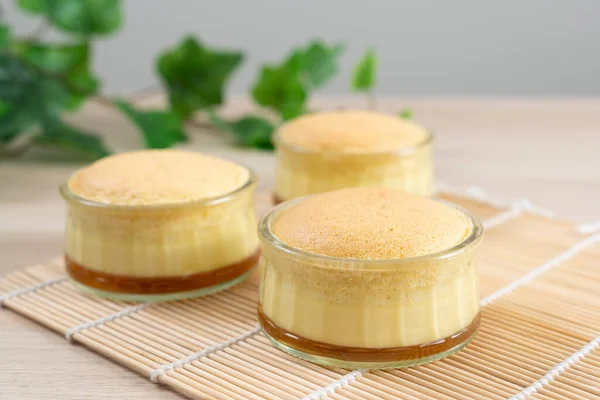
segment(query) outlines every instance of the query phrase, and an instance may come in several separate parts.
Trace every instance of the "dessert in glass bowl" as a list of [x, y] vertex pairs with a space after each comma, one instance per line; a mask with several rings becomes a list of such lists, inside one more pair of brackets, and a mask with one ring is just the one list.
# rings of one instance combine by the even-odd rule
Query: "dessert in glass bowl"
[[416, 124], [393, 115], [369, 111], [348, 110], [308, 114], [290, 121], [280, 127], [274, 137], [276, 152], [276, 181], [274, 191], [274, 199], [276, 203], [300, 196], [350, 187], [375, 186], [394, 188], [422, 195], [430, 195], [433, 189], [432, 135], [423, 128]]
[[259, 318], [262, 328], [276, 346], [291, 354], [321, 364], [346, 368], [391, 368], [421, 364], [450, 355], [466, 345], [474, 335], [479, 323], [479, 280], [473, 256], [482, 238], [482, 226], [475, 216], [460, 207], [393, 189], [368, 187], [344, 189], [291, 200], [272, 209], [259, 223], [259, 236], [263, 244]]
[[253, 205], [253, 196], [256, 180], [252, 172], [246, 168], [229, 161], [193, 152], [174, 150], [148, 150], [114, 155], [102, 159], [76, 172], [60, 189], [68, 207], [66, 231], [65, 255], [67, 272], [78, 287], [95, 294], [124, 300], [143, 301], [174, 299], [203, 295], [223, 289], [243, 280], [257, 262], [259, 255], [259, 243], [256, 233], [256, 222]]

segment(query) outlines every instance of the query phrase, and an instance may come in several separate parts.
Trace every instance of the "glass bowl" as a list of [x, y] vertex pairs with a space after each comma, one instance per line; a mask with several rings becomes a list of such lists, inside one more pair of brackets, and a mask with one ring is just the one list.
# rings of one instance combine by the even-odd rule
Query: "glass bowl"
[[257, 263], [260, 251], [256, 230], [256, 220], [253, 204], [253, 194], [256, 183], [255, 175], [250, 173], [248, 181], [238, 189], [221, 196], [194, 201], [169, 204], [145, 205], [114, 205], [87, 200], [71, 192], [66, 183], [60, 187], [60, 191], [68, 206], [66, 227], [65, 256], [67, 273], [79, 288], [100, 296], [129, 301], [153, 301], [179, 299], [204, 295], [227, 288], [243, 280]]
[[416, 194], [427, 196], [433, 192], [434, 176], [432, 156], [433, 135], [428, 133], [424, 140], [413, 146], [400, 148], [394, 151], [364, 153], [335, 151], [315, 151], [298, 148], [285, 142], [282, 138], [279, 130], [274, 137], [276, 152], [276, 173], [274, 193], [274, 200], [276, 204], [296, 197], [350, 187], [371, 186], [378, 186], [401, 190]]
[[460, 207], [450, 204], [472, 220], [472, 230], [464, 240], [453, 247], [442, 252], [402, 259], [360, 259], [340, 258], [314, 254], [292, 247], [281, 241], [272, 233], [272, 226], [280, 214], [304, 199], [300, 198], [280, 204], [263, 217], [259, 224], [259, 237], [263, 245], [261, 260], [261, 283], [258, 313], [262, 329], [277, 347], [295, 356], [324, 365], [345, 368], [393, 368], [417, 365], [445, 357], [458, 351], [472, 339], [479, 325], [479, 281], [474, 259], [475, 251], [482, 239], [483, 229], [477, 218]]

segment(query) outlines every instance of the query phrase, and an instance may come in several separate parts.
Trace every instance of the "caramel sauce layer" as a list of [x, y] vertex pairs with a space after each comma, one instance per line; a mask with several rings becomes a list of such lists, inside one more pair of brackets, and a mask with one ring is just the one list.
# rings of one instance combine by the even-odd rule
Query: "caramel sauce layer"
[[259, 248], [255, 253], [240, 261], [215, 270], [183, 276], [144, 277], [126, 276], [103, 273], [98, 271], [92, 270], [75, 262], [65, 255], [66, 268], [70, 277], [85, 286], [109, 292], [129, 294], [159, 294], [176, 293], [201, 289], [217, 285], [234, 279], [248, 271], [257, 264], [260, 254]]
[[480, 322], [480, 314], [478, 314], [468, 326], [450, 336], [431, 342], [412, 346], [384, 348], [366, 348], [341, 346], [310, 340], [279, 327], [263, 313], [259, 305], [258, 310], [258, 319], [265, 332], [274, 339], [292, 348], [312, 355], [353, 362], [388, 362], [410, 360], [415, 360], [447, 351], [457, 346], [470, 338], [478, 329]]

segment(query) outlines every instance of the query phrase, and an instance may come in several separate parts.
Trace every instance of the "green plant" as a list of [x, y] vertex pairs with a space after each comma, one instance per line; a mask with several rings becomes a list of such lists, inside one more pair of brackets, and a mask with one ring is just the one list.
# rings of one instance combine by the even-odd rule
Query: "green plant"
[[375, 99], [372, 93], [372, 89], [375, 83], [377, 62], [376, 55], [374, 49], [370, 48], [366, 52], [361, 60], [356, 64], [354, 71], [351, 84], [351, 89], [356, 92], [360, 92], [365, 93], [369, 106], [374, 109], [376, 108]]
[[[33, 146], [46, 146], [60, 149], [75, 155], [93, 159], [109, 154], [110, 150], [97, 135], [77, 128], [66, 122], [64, 117], [80, 108], [87, 101], [100, 101], [121, 111], [138, 129], [147, 148], [166, 148], [187, 140], [186, 123], [200, 112], [216, 130], [233, 137], [240, 147], [272, 149], [271, 134], [278, 124], [308, 111], [308, 101], [313, 92], [325, 86], [338, 73], [340, 57], [346, 47], [340, 44], [331, 45], [315, 39], [305, 47], [293, 49], [279, 64], [263, 65], [252, 87], [251, 95], [258, 107], [259, 113], [244, 116], [235, 120], [226, 120], [219, 115], [218, 109], [224, 102], [225, 88], [231, 76], [242, 64], [244, 57], [241, 52], [215, 50], [193, 37], [187, 37], [173, 47], [162, 52], [157, 58], [156, 70], [168, 98], [168, 107], [163, 110], [141, 110], [122, 99], [108, 99], [100, 95], [100, 82], [90, 67], [94, 41], [119, 31], [122, 21], [122, 0], [16, 0], [21, 11], [40, 17], [43, 26], [48, 24], [68, 35], [68, 41], [59, 43], [44, 41], [37, 34], [16, 38], [7, 24], [0, 24], [0, 155], [16, 155]], [[353, 90], [366, 93], [370, 104], [375, 106], [371, 91], [375, 81], [376, 55], [370, 48], [356, 68], [351, 85]]]

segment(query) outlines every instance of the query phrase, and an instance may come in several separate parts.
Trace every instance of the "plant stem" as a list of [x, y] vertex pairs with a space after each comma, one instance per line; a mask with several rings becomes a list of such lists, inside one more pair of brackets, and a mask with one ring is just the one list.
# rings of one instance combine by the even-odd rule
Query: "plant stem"
[[368, 109], [373, 110], [377, 110], [377, 104], [376, 99], [372, 92], [370, 91], [365, 93], [365, 96]]
[[[192, 119], [188, 119], [183, 123], [187, 126], [202, 129], [203, 133], [207, 133], [214, 136], [218, 137], [219, 135], [218, 131], [216, 131], [214, 125], [208, 121], [204, 120]], [[97, 103], [99, 105], [111, 108], [116, 109], [115, 105], [113, 103], [110, 99], [99, 94], [89, 97], [88, 101]]]
[[32, 147], [34, 143], [34, 139], [30, 138], [29, 139], [20, 144], [13, 146], [0, 146], [0, 157], [2, 158], [6, 157], [7, 158], [16, 158], [20, 156]]
[[143, 98], [148, 95], [153, 94], [159, 93], [159, 91], [161, 87], [159, 84], [153, 84], [148, 86], [141, 89], [136, 90], [131, 93], [130, 96], [134, 98], [142, 97]]
[[215, 128], [213, 124], [208, 121], [199, 120], [195, 119], [190, 119], [185, 122], [187, 126], [189, 126], [202, 129], [204, 133], [205, 132], [211, 135], [216, 137], [220, 136], [218, 131]]
[[46, 32], [49, 26], [47, 19], [43, 19], [39, 24], [32, 32], [25, 36], [30, 40], [35, 42], [39, 42], [42, 38], [42, 35]]
[[107, 107], [111, 108], [115, 108], [115, 107], [112, 101], [108, 98], [100, 94], [96, 94], [90, 97], [89, 96], [88, 101], [97, 103], [98, 104]]

